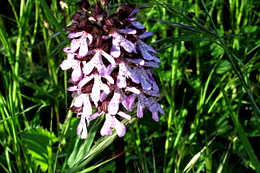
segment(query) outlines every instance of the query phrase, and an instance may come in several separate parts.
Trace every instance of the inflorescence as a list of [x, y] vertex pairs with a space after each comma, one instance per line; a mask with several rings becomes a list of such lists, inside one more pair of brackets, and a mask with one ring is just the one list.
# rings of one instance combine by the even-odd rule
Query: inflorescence
[[[68, 35], [66, 36], [72, 40], [70, 46], [62, 49], [67, 54], [67, 58], [59, 66], [64, 70], [72, 69], [72, 73], [69, 82], [73, 84], [67, 90], [72, 92], [72, 97], [75, 97], [73, 105], [70, 109], [80, 117], [80, 122], [77, 128], [77, 135], [80, 135], [83, 140], [88, 136], [87, 128], [92, 120], [104, 114], [106, 115], [104, 124], [100, 132], [102, 136], [112, 134], [112, 130], [115, 129], [118, 136], [123, 137], [126, 131], [126, 127], [121, 121], [123, 118], [129, 120], [131, 119], [130, 113], [136, 108], [136, 116], [142, 118], [146, 108], [152, 113], [152, 117], [155, 121], [159, 121], [158, 112], [164, 114], [162, 107], [153, 99], [160, 96], [159, 88], [153, 77], [153, 70], [150, 68], [157, 68], [160, 61], [155, 55], [157, 53], [151, 46], [146, 44], [147, 39], [154, 34], [151, 32], [146, 32], [146, 27], [136, 20], [135, 15], [140, 11], [133, 5], [120, 5], [114, 14], [109, 14], [107, 10], [108, 2], [104, 0], [98, 1], [97, 5], [90, 6], [89, 2], [81, 0], [78, 4], [81, 8], [72, 16], [72, 24], [67, 27]], [[95, 109], [97, 112], [93, 113]]]

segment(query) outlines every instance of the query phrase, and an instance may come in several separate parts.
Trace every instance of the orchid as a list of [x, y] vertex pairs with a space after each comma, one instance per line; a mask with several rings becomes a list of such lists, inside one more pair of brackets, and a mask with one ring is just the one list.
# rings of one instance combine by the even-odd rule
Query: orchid
[[161, 106], [159, 105], [161, 104], [156, 103], [152, 97], [147, 98], [144, 94], [145, 93], [140, 93], [138, 96], [138, 103], [137, 112], [137, 116], [141, 118], [143, 117], [143, 112], [146, 107], [149, 109], [152, 114], [152, 117], [155, 121], [159, 121], [158, 112], [158, 110], [161, 114], [165, 114]]
[[[110, 53], [113, 57], [117, 58], [121, 55], [120, 46], [124, 48], [126, 51], [130, 53], [134, 51], [135, 52], [136, 52], [135, 47], [135, 45], [130, 41], [124, 38], [120, 33], [129, 34], [136, 34], [136, 30], [128, 28], [126, 29], [119, 29], [109, 34], [109, 35], [113, 37], [112, 43], [112, 47]], [[107, 39], [109, 37], [102, 37]]]
[[125, 88], [126, 86], [126, 79], [127, 77], [131, 78], [131, 80], [135, 83], [139, 84], [140, 82], [140, 75], [139, 75], [132, 69], [123, 61], [122, 60], [119, 64], [119, 70], [116, 83], [119, 88]]
[[83, 105], [83, 110], [81, 114], [81, 119], [77, 129], [77, 135], [81, 135], [82, 140], [83, 139], [87, 137], [87, 133], [86, 122], [87, 119], [87, 127], [89, 124], [89, 118], [92, 113], [92, 109], [88, 94], [81, 94], [75, 99], [74, 104], [74, 106], [77, 107], [82, 107]]
[[126, 20], [130, 22], [133, 26], [139, 29], [145, 29], [145, 25], [144, 27], [140, 22], [136, 21], [135, 17], [132, 17], [141, 10], [138, 9], [134, 9], [130, 14]]
[[[70, 47], [70, 51], [71, 53], [75, 53], [78, 49], [77, 57], [80, 58], [81, 58], [87, 55], [88, 51], [88, 44], [91, 44], [92, 42], [93, 37], [88, 33], [84, 31], [81, 32], [71, 33], [68, 34], [68, 38], [74, 38], [71, 43]], [[81, 37], [79, 38], [77, 40], [77, 37]], [[87, 40], [88, 38], [88, 42]]]
[[119, 137], [123, 137], [126, 132], [126, 128], [121, 119], [131, 120], [134, 109], [137, 109], [136, 116], [142, 118], [146, 109], [152, 113], [152, 117], [155, 121], [159, 121], [159, 113], [165, 114], [160, 104], [155, 101], [153, 97], [160, 97], [159, 88], [154, 79], [152, 67], [158, 68], [160, 60], [155, 56], [157, 53], [151, 46], [146, 44], [144, 40], [153, 35], [153, 32], [146, 32], [144, 26], [136, 20], [135, 15], [140, 11], [133, 5], [123, 5], [119, 6], [115, 13], [109, 14], [107, 3], [110, 1], [105, 1], [102, 7], [100, 4], [84, 8], [84, 5], [79, 5], [82, 9], [75, 13], [72, 18], [72, 24], [67, 27], [68, 32], [68, 38], [72, 39], [70, 46], [63, 49], [67, 55], [67, 59], [60, 64], [62, 70], [72, 69], [72, 73], [70, 81], [73, 84], [67, 90], [73, 93], [70, 95], [75, 98], [70, 109], [77, 114], [80, 119], [77, 129], [77, 134], [83, 139], [87, 138], [88, 134], [87, 128], [93, 120], [98, 118], [105, 114], [105, 121], [100, 132], [101, 136], [113, 134], [113, 129]]
[[92, 100], [96, 106], [97, 106], [100, 96], [100, 90], [102, 90], [106, 93], [109, 93], [110, 90], [108, 86], [101, 81], [101, 76], [97, 74], [91, 74], [90, 76], [86, 76], [79, 82], [77, 86], [79, 87], [77, 88], [81, 88], [85, 85], [91, 80], [94, 78], [94, 84], [92, 89], [91, 96]]
[[150, 80], [145, 69], [141, 66], [138, 66], [134, 68], [134, 72], [135, 70], [141, 77], [141, 86], [144, 88], [142, 89], [151, 90], [152, 88], [152, 86], [150, 82], [148, 81]]
[[95, 66], [101, 76], [103, 76], [106, 70], [106, 68], [102, 60], [102, 55], [113, 65], [115, 65], [115, 61], [112, 56], [111, 56], [102, 50], [100, 49], [94, 49], [96, 50], [89, 51], [88, 55], [89, 54], [95, 54], [92, 59], [88, 62], [83, 61], [83, 67], [82, 69], [84, 74], [87, 75], [91, 73]]
[[112, 133], [112, 129], [116, 128], [116, 132], [119, 137], [123, 137], [124, 136], [126, 132], [126, 128], [123, 123], [120, 122], [115, 118], [116, 117], [109, 114], [106, 114], [106, 119], [104, 124], [100, 132], [102, 136], [107, 135], [111, 135]]
[[62, 69], [63, 70], [67, 70], [71, 68], [73, 69], [71, 77], [72, 81], [75, 82], [79, 81], [82, 77], [82, 71], [80, 67], [81, 62], [76, 60], [75, 58], [74, 60], [75, 54], [69, 53], [67, 57], [69, 58], [65, 60], [63, 60], [63, 61], [60, 65], [60, 66]]
[[141, 40], [137, 40], [137, 42], [135, 44], [139, 49], [142, 55], [145, 60], [153, 60], [157, 62], [161, 62], [160, 61], [154, 54], [157, 54], [157, 52], [150, 46], [146, 44], [142, 41]]

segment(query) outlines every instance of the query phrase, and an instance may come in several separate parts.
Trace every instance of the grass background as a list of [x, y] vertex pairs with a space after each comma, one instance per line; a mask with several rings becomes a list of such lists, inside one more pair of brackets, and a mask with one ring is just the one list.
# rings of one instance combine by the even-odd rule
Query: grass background
[[[161, 115], [158, 123], [153, 121], [148, 111], [142, 119], [132, 119], [128, 124], [127, 133], [125, 137], [126, 163], [127, 172], [175, 172], [216, 172], [220, 173], [237, 172], [260, 172], [260, 166], [258, 158], [260, 153], [259, 142], [259, 133], [260, 127], [259, 120], [260, 112], [258, 107], [260, 100], [259, 88], [260, 74], [259, 50], [260, 44], [259, 38], [260, 34], [260, 2], [251, 0], [219, 0], [155, 1], [136, 0], [132, 1], [112, 1], [112, 12], [121, 3], [135, 3], [141, 11], [138, 15], [138, 19], [147, 27], [147, 31], [152, 31], [154, 35], [149, 43], [156, 49], [162, 62], [159, 69], [155, 69], [158, 83], [164, 97], [159, 101], [167, 114]], [[67, 110], [72, 100], [66, 89], [68, 85], [66, 80], [70, 74], [61, 70], [59, 65], [66, 56], [61, 49], [70, 43], [62, 29], [70, 23], [70, 17], [78, 9], [73, 0], [60, 1], [50, 0], [10, 0], [1, 2], [0, 15], [0, 90], [0, 140], [1, 144], [0, 165], [0, 172], [115, 172], [114, 149], [112, 143], [116, 136], [100, 137], [99, 132], [102, 122], [102, 118], [91, 123], [88, 140], [80, 140], [76, 135], [76, 127], [79, 120]]]

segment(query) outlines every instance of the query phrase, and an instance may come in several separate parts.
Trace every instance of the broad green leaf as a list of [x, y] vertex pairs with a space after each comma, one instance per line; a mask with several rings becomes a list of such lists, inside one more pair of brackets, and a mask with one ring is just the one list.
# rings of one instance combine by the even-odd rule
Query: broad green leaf
[[229, 61], [227, 60], [220, 60], [220, 61], [216, 69], [216, 73], [218, 74], [222, 74], [228, 72], [230, 69], [231, 71], [231, 65]]
[[39, 128], [27, 130], [20, 133], [21, 138], [28, 150], [31, 155], [32, 153], [33, 158], [34, 158], [37, 165], [39, 165], [42, 170], [42, 171], [46, 171], [48, 168], [50, 162], [48, 161], [51, 159], [54, 159], [49, 157], [52, 155], [52, 151], [49, 149], [53, 146], [51, 145], [57, 141], [57, 137], [52, 133], [54, 132], [50, 132], [40, 127]]

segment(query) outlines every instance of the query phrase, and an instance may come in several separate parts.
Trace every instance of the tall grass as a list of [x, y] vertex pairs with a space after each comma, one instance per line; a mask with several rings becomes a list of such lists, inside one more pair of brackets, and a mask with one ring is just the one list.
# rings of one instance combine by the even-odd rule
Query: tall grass
[[[141, 10], [138, 20], [143, 22], [148, 31], [156, 33], [150, 43], [158, 50], [161, 61], [160, 69], [156, 69], [156, 79], [160, 84], [162, 94], [166, 94], [159, 100], [167, 114], [160, 117], [159, 123], [152, 121], [150, 113], [146, 113], [143, 119], [128, 121], [128, 132], [124, 138], [126, 154], [126, 172], [235, 172], [260, 172], [259, 159], [259, 120], [260, 112], [258, 107], [260, 102], [259, 87], [260, 78], [259, 49], [260, 42], [258, 36], [260, 32], [259, 17], [260, 2], [256, 1], [233, 0], [211, 1], [196, 0], [180, 1], [175, 0], [162, 2], [135, 0], [137, 1], [111, 2], [116, 7], [119, 3], [136, 3]], [[68, 109], [71, 98], [66, 91], [68, 78], [66, 72], [61, 71], [59, 65], [65, 57], [61, 49], [69, 43], [65, 35], [63, 28], [69, 24], [71, 15], [77, 10], [74, 1], [16, 0], [12, 0], [4, 2], [0, 14], [0, 74], [1, 85], [0, 100], [0, 136], [1, 140], [0, 172], [93, 172], [115, 172], [114, 150], [111, 144], [116, 137], [115, 135], [100, 138], [99, 132], [102, 118], [97, 120], [91, 125], [88, 138], [84, 140], [79, 139], [75, 133], [78, 120]]]

